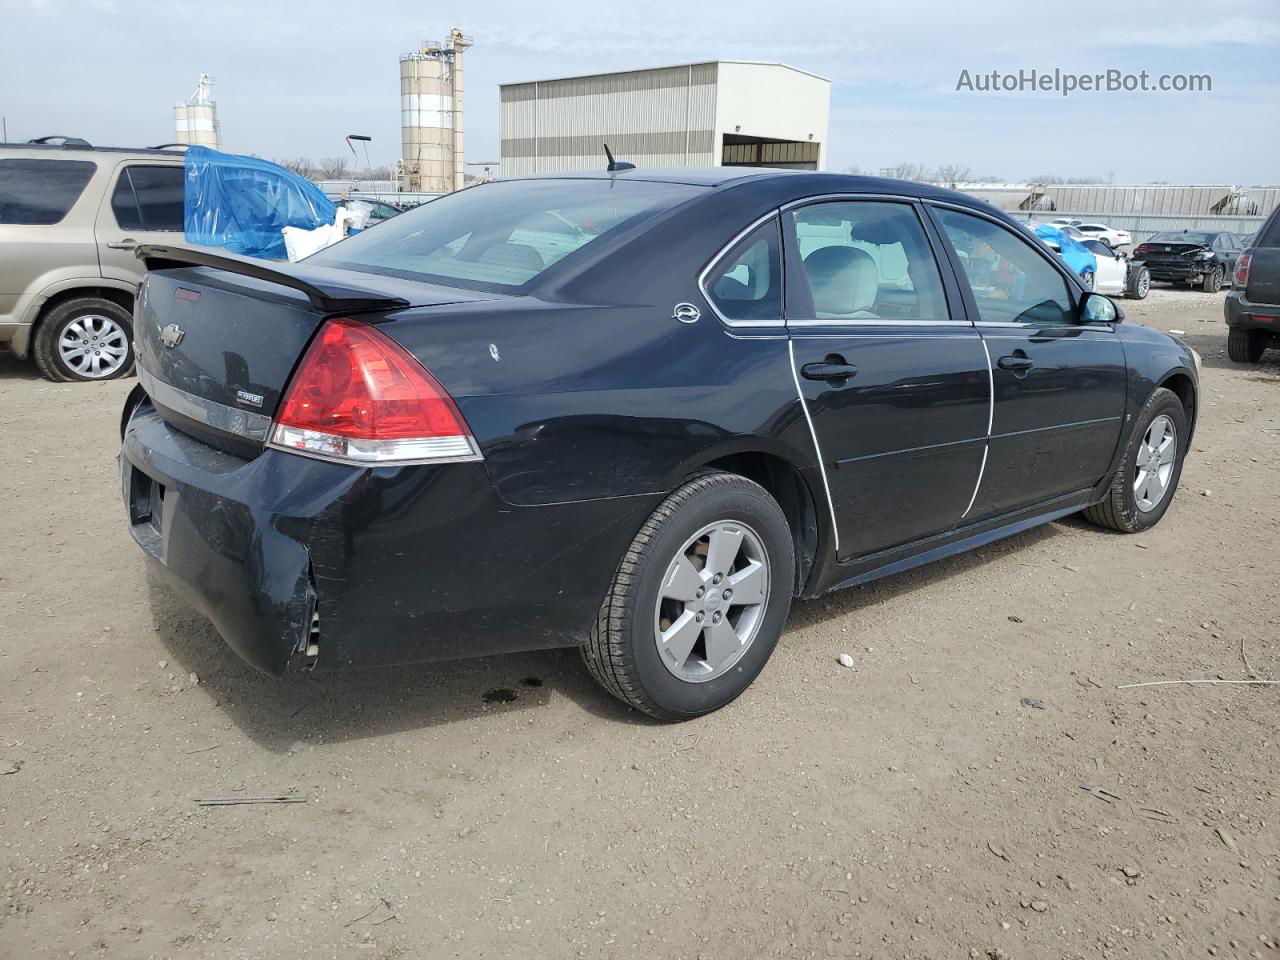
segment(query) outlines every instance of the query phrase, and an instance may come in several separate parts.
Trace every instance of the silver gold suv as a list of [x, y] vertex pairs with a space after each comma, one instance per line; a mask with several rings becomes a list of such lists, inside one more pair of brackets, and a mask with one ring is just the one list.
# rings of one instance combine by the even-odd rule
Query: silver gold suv
[[141, 243], [173, 243], [183, 232], [183, 152], [179, 149], [96, 148], [76, 138], [50, 137], [24, 144], [0, 144], [0, 344], [21, 357], [31, 356], [42, 375], [53, 380], [103, 380], [128, 375], [134, 364], [132, 325], [133, 300], [143, 272], [132, 249]]

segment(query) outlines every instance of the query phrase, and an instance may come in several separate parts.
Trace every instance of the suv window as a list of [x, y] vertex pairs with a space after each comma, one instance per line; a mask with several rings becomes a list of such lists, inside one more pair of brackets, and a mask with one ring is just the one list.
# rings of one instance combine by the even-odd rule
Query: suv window
[[924, 230], [914, 209], [907, 204], [863, 201], [835, 201], [804, 206], [790, 214], [801, 259], [801, 273], [808, 282], [816, 318], [836, 321], [862, 319], [913, 320], [937, 321], [949, 318], [939, 271]]
[[1008, 229], [984, 218], [951, 210], [937, 210], [938, 217], [955, 251], [970, 285], [982, 323], [1006, 322], [1049, 324], [1073, 323], [1074, 308], [1066, 280], [1031, 244]]
[[780, 248], [777, 219], [773, 218], [751, 232], [718, 260], [706, 279], [706, 293], [719, 313], [728, 321], [781, 321], [782, 313]]
[[127, 167], [121, 172], [112, 195], [112, 210], [119, 227], [126, 230], [182, 231], [184, 222], [184, 174], [181, 166], [147, 166], [135, 165]]
[[49, 225], [60, 223], [79, 197], [96, 169], [96, 163], [80, 160], [0, 159], [0, 224]]

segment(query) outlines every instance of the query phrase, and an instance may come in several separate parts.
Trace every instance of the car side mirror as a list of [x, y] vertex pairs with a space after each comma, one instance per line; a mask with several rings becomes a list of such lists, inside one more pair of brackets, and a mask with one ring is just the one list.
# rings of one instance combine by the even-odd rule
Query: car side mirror
[[1086, 292], [1080, 305], [1079, 318], [1082, 324], [1113, 324], [1121, 322], [1124, 317], [1123, 310], [1113, 301], [1104, 295], [1092, 292]]

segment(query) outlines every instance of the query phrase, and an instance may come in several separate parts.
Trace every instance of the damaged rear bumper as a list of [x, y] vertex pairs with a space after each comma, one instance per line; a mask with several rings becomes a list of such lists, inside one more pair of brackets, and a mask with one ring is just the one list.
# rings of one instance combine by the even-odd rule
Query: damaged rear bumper
[[[276, 512], [293, 493], [268, 458], [247, 461], [204, 445], [170, 428], [146, 402], [135, 411], [125, 432], [120, 458], [121, 482], [132, 536], [178, 594], [209, 619], [236, 653], [257, 669], [272, 675], [282, 675], [294, 653], [306, 647], [315, 602], [308, 549]], [[331, 477], [329, 487], [342, 487], [339, 477]]]
[[[516, 507], [497, 496], [480, 462], [375, 469], [325, 462], [269, 448], [250, 460], [217, 450], [175, 429], [144, 401], [127, 421], [120, 459], [122, 489], [133, 537], [183, 597], [210, 620], [234, 651], [259, 670], [279, 676], [313, 638], [318, 642], [315, 669], [401, 664], [575, 645], [587, 637], [614, 571], [600, 556], [620, 557], [662, 494]], [[312, 617], [318, 614], [319, 636], [311, 637]]]

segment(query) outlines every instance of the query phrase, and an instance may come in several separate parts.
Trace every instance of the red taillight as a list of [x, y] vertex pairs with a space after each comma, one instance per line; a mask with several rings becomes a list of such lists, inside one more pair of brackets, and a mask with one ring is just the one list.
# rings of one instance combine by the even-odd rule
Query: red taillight
[[327, 321], [308, 349], [288, 387], [275, 421], [272, 438], [273, 446], [326, 458], [367, 464], [441, 461], [480, 458], [470, 432], [450, 395], [411, 354], [370, 325], [343, 318]]
[[1252, 256], [1250, 253], [1244, 253], [1238, 257], [1233, 277], [1233, 286], [1240, 289], [1247, 288], [1249, 272]]

